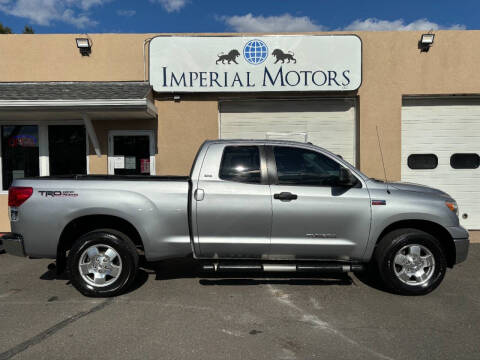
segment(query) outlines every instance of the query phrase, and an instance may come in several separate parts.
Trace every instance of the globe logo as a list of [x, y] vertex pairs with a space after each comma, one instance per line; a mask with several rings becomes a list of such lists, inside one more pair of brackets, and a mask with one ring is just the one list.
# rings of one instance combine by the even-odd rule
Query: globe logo
[[245, 46], [243, 51], [244, 57], [247, 62], [251, 64], [256, 65], [263, 63], [266, 59], [268, 55], [268, 47], [263, 41], [256, 39], [249, 41]]

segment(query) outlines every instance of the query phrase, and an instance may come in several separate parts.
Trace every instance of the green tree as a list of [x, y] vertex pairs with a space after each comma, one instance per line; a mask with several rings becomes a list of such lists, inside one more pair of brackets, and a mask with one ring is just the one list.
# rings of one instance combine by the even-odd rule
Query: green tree
[[12, 32], [11, 28], [4, 26], [0, 22], [0, 34], [12, 34]]
[[25, 25], [25, 26], [22, 33], [25, 34], [34, 34], [35, 32], [31, 25]]

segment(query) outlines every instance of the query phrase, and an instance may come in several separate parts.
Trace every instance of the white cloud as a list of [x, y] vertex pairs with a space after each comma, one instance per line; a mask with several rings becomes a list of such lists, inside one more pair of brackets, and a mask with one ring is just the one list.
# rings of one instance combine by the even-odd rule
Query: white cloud
[[299, 32], [322, 31], [335, 30], [342, 31], [380, 31], [431, 30], [462, 30], [466, 29], [466, 25], [457, 24], [445, 26], [432, 22], [424, 18], [406, 24], [403, 19], [393, 20], [392, 21], [373, 18], [368, 18], [364, 20], [358, 19], [343, 28], [331, 29], [325, 26], [318, 24], [308, 16], [293, 16], [288, 13], [277, 16], [255, 16], [250, 13], [245, 15], [225, 16], [217, 17], [217, 20], [225, 23], [228, 28], [236, 32]]
[[0, 11], [6, 14], [15, 16], [25, 18], [35, 24], [47, 26], [54, 22], [62, 22], [70, 24], [78, 28], [84, 28], [90, 26], [95, 26], [98, 22], [90, 18], [90, 14], [86, 12], [91, 8], [113, 0], [22, 0], [0, 0]]
[[135, 15], [136, 13], [136, 11], [134, 10], [117, 10], [117, 15], [127, 17], [131, 17]]
[[189, 0], [150, 0], [150, 1], [155, 3], [156, 2], [160, 3], [165, 10], [170, 13], [172, 12], [176, 12], [180, 11], [183, 7], [185, 7]]
[[416, 20], [406, 24], [403, 19], [394, 20], [392, 21], [376, 19], [377, 18], [368, 18], [364, 20], [357, 19], [347, 26], [340, 30], [353, 31], [353, 30], [364, 31], [397, 31], [420, 30], [426, 31], [433, 30], [462, 30], [467, 29], [465, 25], [456, 24], [448, 26], [445, 26], [432, 22], [425, 18]]
[[302, 16], [296, 17], [287, 13], [279, 16], [255, 16], [250, 13], [242, 16], [224, 16], [217, 18], [224, 22], [230, 28], [236, 32], [298, 32], [321, 31], [326, 30], [325, 26], [318, 25], [307, 16]]
[[[89, 10], [91, 7], [105, 4], [106, 3], [111, 1], [113, 0], [80, 0], [79, 4], [78, 4], [81, 9], [85, 10]], [[68, 1], [72, 4], [74, 4], [78, 3], [78, 0], [70, 0]]]

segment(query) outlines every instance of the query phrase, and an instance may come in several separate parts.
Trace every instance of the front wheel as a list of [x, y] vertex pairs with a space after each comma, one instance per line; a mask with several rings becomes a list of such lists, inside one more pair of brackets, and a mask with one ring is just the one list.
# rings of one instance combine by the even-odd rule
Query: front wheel
[[387, 234], [380, 242], [375, 252], [375, 260], [382, 279], [385, 284], [395, 292], [406, 295], [424, 295], [434, 290], [443, 280], [446, 270], [447, 265], [445, 255], [441, 245], [437, 239], [428, 233], [415, 229], [398, 229]]
[[138, 255], [134, 244], [125, 234], [111, 229], [102, 229], [93, 231], [83, 235], [76, 240], [69, 254], [68, 261], [68, 266], [72, 283], [76, 289], [80, 291], [83, 295], [91, 297], [109, 297], [119, 295], [130, 287], [134, 281], [138, 266]]

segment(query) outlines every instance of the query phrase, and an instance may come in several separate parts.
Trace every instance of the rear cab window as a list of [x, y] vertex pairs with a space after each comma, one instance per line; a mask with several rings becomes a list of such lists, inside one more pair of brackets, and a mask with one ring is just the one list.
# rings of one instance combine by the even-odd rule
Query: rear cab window
[[260, 152], [258, 146], [228, 146], [224, 149], [218, 177], [223, 180], [246, 183], [261, 184]]

